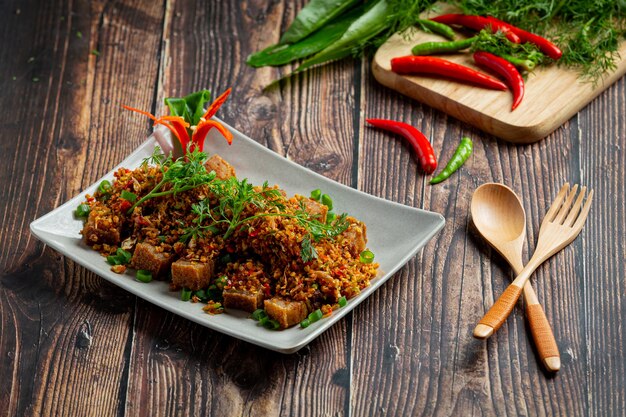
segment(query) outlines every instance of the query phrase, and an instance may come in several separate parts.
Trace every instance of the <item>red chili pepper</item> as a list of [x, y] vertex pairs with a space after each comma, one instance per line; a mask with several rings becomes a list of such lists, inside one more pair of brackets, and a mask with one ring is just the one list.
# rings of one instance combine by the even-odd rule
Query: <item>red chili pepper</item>
[[126, 212], [132, 205], [131, 203], [126, 200], [122, 199], [121, 198], [119, 205], [119, 211], [124, 212]]
[[514, 110], [521, 102], [523, 98], [525, 89], [524, 81], [522, 77], [515, 66], [503, 58], [497, 56], [487, 52], [478, 51], [474, 53], [473, 58], [478, 65], [492, 70], [504, 78], [509, 85], [513, 93], [513, 101], [511, 110]]
[[181, 116], [163, 116], [158, 118], [150, 113], [124, 105], [122, 107], [128, 110], [142, 114], [154, 121], [154, 125], [163, 125], [167, 127], [178, 140], [182, 147], [184, 153], [187, 153], [187, 148], [190, 143], [189, 149], [192, 151], [197, 147], [198, 151], [203, 151], [204, 141], [209, 131], [213, 128], [217, 128], [227, 141], [229, 145], [233, 142], [233, 134], [220, 123], [213, 120], [209, 120], [223, 104], [229, 96], [231, 89], [229, 89], [218, 97], [209, 107], [190, 136], [188, 130], [190, 126], [188, 122]]
[[423, 169], [426, 173], [430, 174], [436, 170], [437, 163], [433, 148], [427, 138], [416, 128], [408, 124], [396, 121], [380, 119], [365, 119], [368, 123], [374, 126], [403, 136], [411, 145]]
[[500, 31], [505, 35], [508, 40], [514, 43], [520, 43], [521, 40], [517, 33], [514, 32], [509, 25], [504, 22], [486, 17], [473, 15], [455, 14], [448, 14], [435, 17], [429, 20], [449, 25], [458, 25], [479, 31], [490, 27], [493, 33]]
[[487, 18], [494, 23], [507, 27], [509, 31], [514, 33], [519, 37], [522, 42], [527, 42], [535, 44], [544, 54], [555, 60], [561, 59], [562, 51], [553, 43], [547, 39], [533, 33], [529, 32], [500, 20], [494, 17]]
[[428, 74], [442, 76], [456, 80], [463, 81], [487, 88], [499, 90], [506, 90], [507, 86], [500, 81], [487, 75], [470, 68], [444, 59], [428, 56], [405, 56], [391, 59], [391, 65], [392, 71], [401, 74]]

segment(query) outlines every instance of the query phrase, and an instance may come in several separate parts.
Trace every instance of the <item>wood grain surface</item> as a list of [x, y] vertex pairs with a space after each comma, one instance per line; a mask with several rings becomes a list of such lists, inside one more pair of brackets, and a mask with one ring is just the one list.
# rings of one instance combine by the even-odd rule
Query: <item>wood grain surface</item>
[[[250, 416], [471, 416], [623, 416], [626, 412], [626, 272], [626, 171], [626, 82], [622, 78], [542, 142], [521, 146], [508, 144], [382, 86], [374, 80], [368, 60], [345, 60], [298, 75], [265, 92], [262, 87], [291, 69], [247, 68], [245, 56], [276, 41], [305, 1], [164, 1], [9, 0], [0, 2], [0, 108], [3, 112], [0, 146], [0, 379], [0, 416], [182, 416], [193, 415]], [[217, 93], [231, 86], [233, 94], [218, 116], [281, 155], [352, 187], [401, 203], [442, 213], [448, 219], [444, 230], [367, 301], [306, 348], [293, 355], [281, 355], [208, 330], [127, 294], [36, 241], [28, 231], [29, 222], [63, 203], [114, 166], [147, 137], [148, 123], [120, 110], [121, 103], [162, 113], [162, 99], [206, 87]], [[473, 189], [487, 181], [503, 182], [522, 195], [529, 225], [525, 259], [533, 248], [542, 217], [562, 184], [567, 181], [592, 187], [596, 194], [589, 220], [578, 240], [538, 269], [532, 280], [555, 333], [564, 364], [557, 376], [544, 373], [531, 341], [520, 303], [498, 334], [485, 342], [472, 339], [471, 329], [513, 278], [506, 263], [482, 241], [470, 222], [469, 205]], [[445, 183], [430, 187], [407, 146], [399, 138], [365, 126], [365, 117], [391, 118], [412, 123], [429, 137], [441, 162], [449, 159], [463, 134], [474, 139], [475, 152], [462, 169]]]

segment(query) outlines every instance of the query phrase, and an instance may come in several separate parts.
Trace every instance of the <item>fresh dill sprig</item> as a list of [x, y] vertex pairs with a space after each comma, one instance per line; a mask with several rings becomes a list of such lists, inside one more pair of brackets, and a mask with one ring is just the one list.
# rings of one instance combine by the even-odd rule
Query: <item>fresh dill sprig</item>
[[564, 53], [558, 64], [579, 70], [582, 78], [595, 83], [607, 72], [615, 69], [619, 45], [626, 38], [626, 2], [622, 0], [596, 0], [592, 2], [585, 0], [554, 1], [550, 0], [455, 0], [455, 4], [460, 7], [463, 13], [494, 16], [526, 30], [546, 37], [555, 41]]
[[478, 34], [470, 49], [472, 52], [479, 51], [485, 51], [504, 58], [515, 65], [522, 67], [527, 71], [531, 71], [538, 65], [547, 62], [548, 58], [539, 50], [537, 46], [531, 43], [525, 43], [517, 44], [510, 41], [506, 38], [505, 34], [501, 32], [493, 33], [489, 30], [482, 29]]

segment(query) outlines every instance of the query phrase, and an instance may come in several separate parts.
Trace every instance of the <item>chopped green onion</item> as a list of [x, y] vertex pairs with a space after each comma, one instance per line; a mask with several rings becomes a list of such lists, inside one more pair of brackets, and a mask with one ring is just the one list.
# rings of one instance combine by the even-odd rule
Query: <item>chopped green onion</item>
[[223, 275], [215, 279], [215, 286], [220, 289], [223, 289], [228, 283], [228, 278], [225, 276]]
[[207, 299], [207, 297], [206, 292], [202, 289], [195, 291], [194, 294], [197, 297], [201, 300], [203, 301]]
[[345, 296], [342, 296], [338, 301], [338, 305], [341, 307], [345, 307], [347, 304], [347, 300]]
[[106, 257], [106, 261], [111, 265], [120, 265], [121, 263], [118, 257], [116, 256], [110, 255]]
[[152, 274], [150, 271], [144, 270], [137, 270], [136, 275], [136, 279], [139, 281], [146, 283], [152, 281]]
[[106, 193], [107, 193], [111, 190], [112, 186], [110, 182], [107, 180], [103, 180], [99, 185], [97, 191], [103, 194]]
[[128, 264], [132, 258], [132, 254], [129, 252], [121, 248], [118, 248], [116, 252], [116, 256], [122, 265], [123, 264]]
[[331, 224], [335, 219], [336, 218], [336, 214], [328, 211], [326, 221], [327, 224]]
[[363, 250], [365, 251], [361, 252], [359, 257], [361, 262], [361, 263], [368, 264], [372, 263], [374, 259], [374, 253], [368, 250]]
[[333, 208], [333, 202], [330, 196], [326, 194], [323, 194], [321, 197], [321, 203], [328, 207], [328, 210], [332, 210]]
[[300, 322], [300, 326], [303, 328], [304, 328], [308, 327], [311, 323], [309, 319], [307, 318], [306, 318]]
[[261, 316], [258, 321], [259, 321], [260, 324], [264, 326], [267, 321], [270, 320], [268, 316], [266, 314], [265, 316]]
[[181, 300], [184, 301], [188, 301], [191, 299], [192, 291], [192, 290], [185, 288], [183, 288], [181, 292]]
[[313, 323], [320, 320], [323, 316], [321, 309], [318, 309], [313, 312], [309, 314], [308, 319], [311, 323]]
[[320, 189], [316, 189], [311, 192], [310, 197], [312, 200], [319, 201], [322, 194]]
[[263, 326], [268, 329], [272, 330], [276, 330], [280, 328], [280, 325], [277, 321], [272, 319], [269, 319], [263, 323]]
[[122, 190], [120, 197], [130, 202], [133, 203], [137, 200], [137, 195], [133, 193], [126, 190]]
[[267, 317], [267, 313], [262, 309], [256, 309], [252, 314], [252, 318], [257, 321], [258, 321], [263, 317]]
[[90, 206], [87, 204], [81, 204], [77, 206], [75, 213], [77, 217], [87, 217], [89, 214], [90, 210]]

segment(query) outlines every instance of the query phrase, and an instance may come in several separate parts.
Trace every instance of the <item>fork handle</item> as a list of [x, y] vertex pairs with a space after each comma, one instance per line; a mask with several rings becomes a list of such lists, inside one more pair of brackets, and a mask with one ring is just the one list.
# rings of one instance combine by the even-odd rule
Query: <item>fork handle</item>
[[559, 351], [550, 325], [541, 305], [537, 304], [527, 304], [526, 309], [526, 313], [528, 320], [530, 329], [539, 355], [545, 367], [554, 373], [560, 369], [561, 364]]
[[500, 328], [513, 309], [522, 292], [522, 288], [513, 283], [506, 288], [506, 289], [480, 321], [474, 330], [473, 335], [477, 338], [482, 339], [490, 337], [494, 332]]

